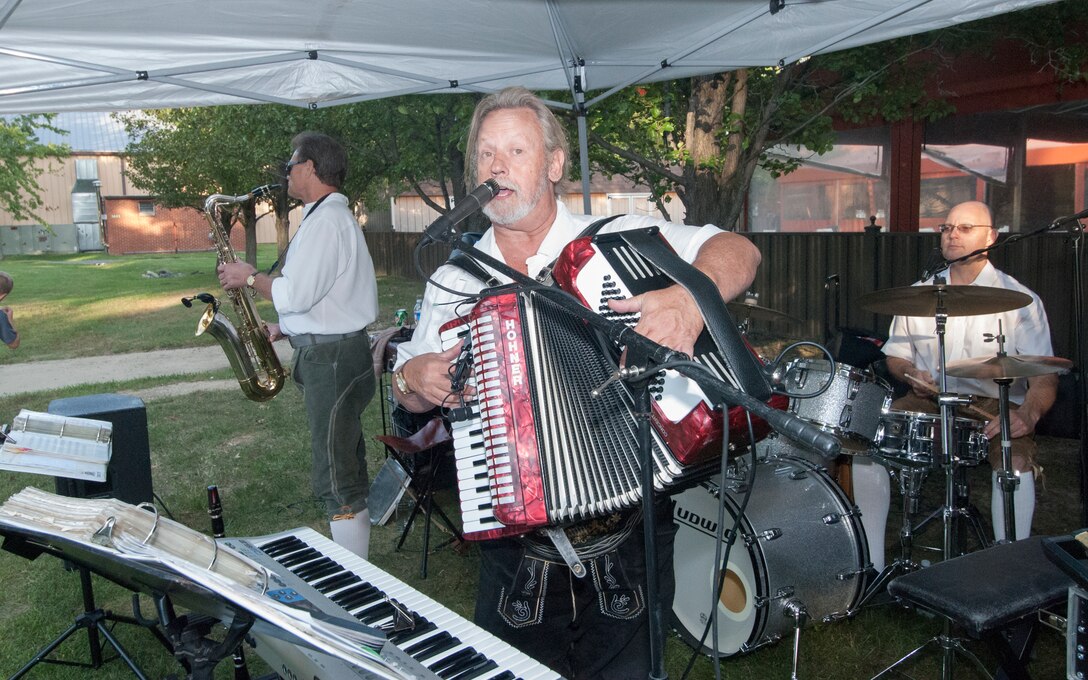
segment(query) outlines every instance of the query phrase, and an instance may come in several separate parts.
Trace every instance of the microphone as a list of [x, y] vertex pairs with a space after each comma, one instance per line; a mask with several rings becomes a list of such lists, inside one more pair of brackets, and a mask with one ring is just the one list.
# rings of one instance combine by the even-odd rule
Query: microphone
[[281, 186], [280, 184], [266, 184], [258, 187], [249, 192], [249, 198], [255, 199], [263, 197], [271, 194]]
[[928, 261], [927, 265], [922, 273], [921, 280], [924, 281], [930, 279], [938, 273], [948, 268], [949, 264], [944, 258], [940, 248], [939, 247], [934, 249], [933, 253]]
[[828, 460], [836, 458], [841, 451], [841, 442], [834, 436], [822, 430], [816, 425], [787, 412], [769, 408], [759, 414], [774, 430]]
[[426, 228], [424, 236], [421, 240], [420, 246], [436, 241], [452, 242], [456, 235], [455, 226], [487, 204], [501, 189], [495, 180], [489, 179], [474, 189], [468, 194], [453, 208], [445, 214], [440, 216]]
[[1073, 215], [1059, 218], [1052, 223], [1052, 227], [1071, 222], [1076, 222], [1088, 218], [1088, 209], [1086, 209]]

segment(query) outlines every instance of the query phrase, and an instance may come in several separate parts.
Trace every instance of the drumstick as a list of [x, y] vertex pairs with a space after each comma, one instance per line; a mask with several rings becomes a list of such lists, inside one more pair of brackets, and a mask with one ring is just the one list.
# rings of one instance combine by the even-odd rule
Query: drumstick
[[[935, 386], [930, 383], [921, 380], [909, 374], [903, 374], [907, 379], [913, 383], [927, 390], [935, 396], [939, 393]], [[969, 403], [965, 408], [989, 420], [994, 420], [996, 416]]]

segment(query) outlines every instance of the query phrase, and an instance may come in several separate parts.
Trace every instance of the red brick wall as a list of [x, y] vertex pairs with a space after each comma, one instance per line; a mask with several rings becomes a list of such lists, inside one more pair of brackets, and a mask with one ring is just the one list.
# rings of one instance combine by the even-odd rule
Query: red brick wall
[[[158, 252], [185, 252], [214, 250], [208, 235], [209, 227], [203, 212], [192, 208], [164, 208], [156, 203], [154, 215], [144, 215], [139, 212], [140, 201], [153, 201], [153, 199], [123, 198], [105, 197], [107, 251], [111, 254]], [[244, 234], [242, 228], [232, 229], [231, 241], [236, 252], [244, 252]]]

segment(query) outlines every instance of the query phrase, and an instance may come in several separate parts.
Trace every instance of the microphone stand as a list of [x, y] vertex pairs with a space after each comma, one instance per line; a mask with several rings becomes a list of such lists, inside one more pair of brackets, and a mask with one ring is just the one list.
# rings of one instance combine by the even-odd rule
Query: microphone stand
[[[954, 264], [1025, 239], [1045, 233], [1068, 228], [1073, 244], [1073, 312], [1075, 355], [1073, 359], [1075, 363], [1080, 443], [1079, 453], [1080, 469], [1080, 495], [1082, 506], [1082, 525], [1088, 525], [1088, 440], [1088, 381], [1084, 372], [1088, 366], [1088, 349], [1084, 346], [1087, 341], [1085, 328], [1083, 244], [1084, 226], [1079, 220], [1088, 218], [1088, 209], [1074, 215], [1058, 218], [1048, 225], [1031, 231], [1012, 235], [987, 247], [978, 249], [964, 256], [945, 262], [937, 271]], [[930, 278], [924, 275], [923, 280]]]
[[613, 342], [626, 347], [629, 365], [638, 361], [644, 365], [618, 369], [616, 376], [636, 386], [633, 396], [637, 411], [644, 540], [648, 623], [650, 642], [650, 679], [657, 680], [667, 678], [664, 668], [665, 627], [659, 592], [653, 492], [653, 464], [650, 430], [650, 404], [649, 379], [666, 364], [695, 381], [715, 404], [739, 405], [765, 420], [777, 431], [831, 458], [838, 454], [839, 440], [785, 411], [779, 411], [718, 379], [706, 371], [693, 367], [686, 355], [656, 343], [636, 332], [624, 322], [610, 320], [589, 309], [573, 296], [557, 288], [546, 286], [464, 241], [453, 242], [452, 234], [447, 232], [434, 239], [448, 241], [468, 257], [501, 273], [524, 288], [544, 295], [565, 313], [587, 323]]

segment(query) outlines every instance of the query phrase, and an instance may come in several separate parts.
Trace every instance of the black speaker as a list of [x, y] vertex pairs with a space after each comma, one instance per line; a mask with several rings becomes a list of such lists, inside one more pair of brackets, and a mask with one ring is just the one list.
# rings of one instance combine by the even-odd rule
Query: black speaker
[[48, 412], [55, 415], [103, 420], [113, 424], [111, 459], [107, 468], [106, 482], [96, 482], [56, 477], [56, 492], [61, 495], [84, 498], [111, 497], [132, 504], [153, 501], [153, 494], [146, 410], [142, 400], [133, 396], [114, 394], [100, 394], [80, 397], [57, 399], [50, 402]]

